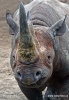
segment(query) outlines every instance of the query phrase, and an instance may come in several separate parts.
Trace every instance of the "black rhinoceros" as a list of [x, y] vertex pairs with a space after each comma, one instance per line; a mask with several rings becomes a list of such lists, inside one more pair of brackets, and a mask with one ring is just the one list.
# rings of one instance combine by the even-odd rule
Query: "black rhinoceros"
[[29, 100], [43, 100], [42, 93], [42, 91], [46, 88], [44, 87], [48, 87], [48, 88], [45, 94], [45, 100], [69, 100], [69, 96], [68, 98], [69, 92], [69, 35], [68, 31], [69, 23], [69, 6], [65, 4], [61, 3], [57, 0], [35, 0], [31, 2], [31, 3], [24, 6], [22, 2], [21, 1], [19, 9], [15, 12], [12, 19], [11, 13], [7, 12], [6, 17], [6, 19], [10, 29], [9, 29], [13, 39], [12, 40], [12, 45], [11, 58], [10, 63], [16, 79], [22, 91], [26, 96]]

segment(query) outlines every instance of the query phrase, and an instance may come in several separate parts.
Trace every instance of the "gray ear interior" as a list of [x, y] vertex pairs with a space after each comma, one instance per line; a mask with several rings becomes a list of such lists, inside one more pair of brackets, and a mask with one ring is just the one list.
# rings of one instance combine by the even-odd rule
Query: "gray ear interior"
[[53, 25], [50, 27], [51, 34], [55, 37], [56, 36], [61, 36], [66, 32], [67, 28], [66, 22], [65, 21], [67, 16], [66, 14], [63, 18], [58, 21]]
[[17, 24], [13, 19], [10, 13], [8, 11], [6, 14], [6, 19], [7, 23], [9, 26], [9, 31], [11, 35], [15, 35], [19, 32], [19, 28]]

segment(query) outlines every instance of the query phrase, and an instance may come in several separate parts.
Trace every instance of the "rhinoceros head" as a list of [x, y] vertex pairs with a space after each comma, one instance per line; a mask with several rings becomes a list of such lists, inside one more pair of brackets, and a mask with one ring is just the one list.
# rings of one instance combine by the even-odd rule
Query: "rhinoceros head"
[[8, 24], [13, 32], [13, 40], [11, 56], [11, 60], [10, 60], [12, 68], [14, 72], [15, 76], [16, 79], [24, 85], [22, 86], [31, 87], [39, 87], [43, 85], [51, 76], [53, 71], [53, 65], [55, 57], [55, 51], [56, 51], [58, 46], [56, 45], [58, 44], [56, 40], [55, 39], [56, 36], [60, 36], [64, 34], [66, 30], [66, 26], [65, 21], [66, 16], [61, 19], [53, 25], [51, 27], [39, 26], [38, 25], [34, 26], [33, 26], [30, 14], [30, 12], [26, 13], [28, 14], [26, 15], [24, 7], [22, 3], [20, 3], [19, 16], [19, 25], [15, 22], [9, 13], [6, 14], [6, 19]]

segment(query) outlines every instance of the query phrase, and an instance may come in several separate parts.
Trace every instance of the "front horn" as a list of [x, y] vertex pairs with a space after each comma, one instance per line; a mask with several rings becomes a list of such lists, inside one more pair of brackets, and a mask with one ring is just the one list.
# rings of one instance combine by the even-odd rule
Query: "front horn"
[[37, 53], [36, 52], [36, 48], [34, 39], [32, 38], [32, 34], [30, 34], [29, 27], [28, 26], [27, 19], [24, 7], [23, 3], [21, 1], [20, 5], [20, 9], [19, 13], [20, 21], [19, 20], [20, 24], [20, 31], [19, 44], [19, 61], [20, 59], [23, 63], [23, 61], [26, 62], [31, 62], [32, 59], [35, 58], [35, 57]]

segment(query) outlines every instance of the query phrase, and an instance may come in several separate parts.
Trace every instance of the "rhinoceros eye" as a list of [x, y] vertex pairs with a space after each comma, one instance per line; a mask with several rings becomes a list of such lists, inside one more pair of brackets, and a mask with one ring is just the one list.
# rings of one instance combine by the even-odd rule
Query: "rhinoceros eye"
[[49, 52], [47, 55], [47, 60], [50, 65], [51, 62], [51, 54]]

